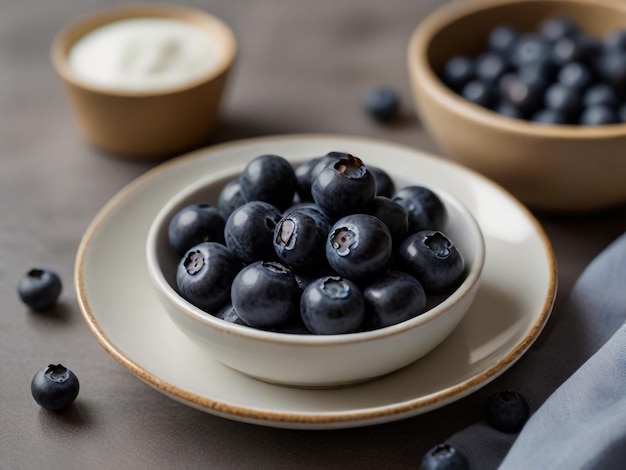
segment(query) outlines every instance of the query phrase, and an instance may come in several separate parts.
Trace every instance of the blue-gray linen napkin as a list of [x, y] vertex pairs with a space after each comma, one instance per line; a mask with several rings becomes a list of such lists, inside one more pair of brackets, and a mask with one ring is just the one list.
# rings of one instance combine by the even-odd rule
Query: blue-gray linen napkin
[[520, 362], [501, 378], [498, 388], [519, 391], [528, 399], [533, 414], [519, 434], [506, 434], [493, 429], [483, 422], [471, 426], [451, 436], [447, 442], [460, 450], [467, 458], [472, 469], [526, 470], [531, 469], [626, 469], [626, 232], [605, 249], [585, 270], [576, 283], [563, 308], [555, 310], [545, 330], [536, 343]]

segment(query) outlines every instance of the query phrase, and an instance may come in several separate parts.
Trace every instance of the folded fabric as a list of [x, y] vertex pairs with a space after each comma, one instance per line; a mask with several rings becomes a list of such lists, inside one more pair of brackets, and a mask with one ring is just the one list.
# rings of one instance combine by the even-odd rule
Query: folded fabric
[[500, 469], [624, 469], [626, 465], [626, 324], [622, 326], [612, 338], [547, 400], [527, 423], [504, 460]]
[[545, 330], [537, 342], [518, 364], [490, 386], [492, 390], [510, 389], [522, 393], [535, 411], [519, 435], [498, 432], [483, 422], [475, 424], [452, 436], [447, 442], [461, 451], [474, 469], [501, 468], [505, 470], [534, 468], [541, 469], [626, 468], [626, 355], [626, 277], [626, 233], [603, 251], [585, 270], [575, 285], [563, 308], [555, 309]]

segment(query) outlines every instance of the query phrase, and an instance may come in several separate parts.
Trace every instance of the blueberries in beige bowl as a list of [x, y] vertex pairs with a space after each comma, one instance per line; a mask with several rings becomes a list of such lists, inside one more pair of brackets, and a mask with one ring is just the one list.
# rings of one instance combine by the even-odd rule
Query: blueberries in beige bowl
[[[152, 223], [147, 240], [147, 265], [154, 289], [175, 325], [222, 363], [245, 374], [272, 383], [303, 387], [328, 387], [348, 385], [383, 376], [417, 360], [441, 343], [463, 319], [477, 291], [485, 257], [483, 236], [471, 213], [451, 195], [419, 179], [418, 167], [407, 180], [411, 183], [387, 197], [378, 194], [375, 175], [393, 183], [395, 176], [384, 167], [384, 156], [362, 160], [357, 155], [329, 150], [328, 154], [309, 158], [272, 155], [252, 155], [245, 165], [202, 177], [169, 200]], [[206, 227], [206, 213], [221, 214], [224, 237], [217, 236], [213, 227]]]
[[444, 152], [459, 162], [480, 172], [504, 186], [532, 209], [555, 212], [591, 212], [626, 203], [626, 189], [622, 176], [626, 171], [623, 149], [626, 143], [626, 4], [609, 0], [478, 0], [470, 2], [454, 2], [434, 12], [416, 27], [408, 47], [408, 67], [416, 106], [424, 124]]

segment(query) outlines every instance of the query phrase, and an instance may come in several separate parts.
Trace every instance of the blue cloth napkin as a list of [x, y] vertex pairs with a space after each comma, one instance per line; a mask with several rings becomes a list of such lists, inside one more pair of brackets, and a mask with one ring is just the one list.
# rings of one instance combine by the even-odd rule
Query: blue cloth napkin
[[467, 458], [472, 469], [598, 469], [626, 469], [626, 232], [604, 250], [586, 269], [576, 283], [563, 308], [555, 310], [545, 330], [531, 350], [498, 383], [498, 388], [518, 391], [528, 399], [533, 414], [519, 434], [508, 434], [497, 431], [483, 422], [473, 425], [450, 437], [447, 442], [461, 451]]

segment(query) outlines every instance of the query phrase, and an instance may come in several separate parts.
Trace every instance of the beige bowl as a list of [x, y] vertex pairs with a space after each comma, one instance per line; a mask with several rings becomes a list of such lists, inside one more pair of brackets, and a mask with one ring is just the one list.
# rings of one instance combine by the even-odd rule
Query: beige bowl
[[455, 2], [435, 12], [419, 25], [410, 39], [408, 51], [408, 68], [417, 109], [425, 126], [446, 154], [503, 185], [521, 200], [534, 209], [562, 212], [588, 212], [626, 203], [626, 124], [595, 127], [569, 126], [541, 126], [524, 121], [505, 117], [470, 103], [447, 88], [438, 76], [446, 60], [457, 54], [475, 55], [484, 49], [488, 32], [497, 25], [504, 23], [523, 31], [536, 31], [541, 21], [549, 17], [561, 15], [569, 16], [589, 34], [599, 38], [607, 32], [626, 27], [626, 3], [608, 0], [511, 0]]
[[[51, 53], [54, 66], [66, 86], [72, 106], [77, 116], [79, 125], [88, 141], [100, 148], [117, 155], [134, 158], [158, 159], [168, 157], [205, 144], [210, 137], [214, 129], [227, 78], [237, 54], [236, 40], [230, 28], [221, 20], [203, 11], [186, 7], [151, 4], [117, 7], [77, 20], [58, 34], [53, 43]], [[68, 62], [69, 52], [76, 41], [94, 29], [116, 21], [143, 17], [148, 18], [171, 18], [189, 22], [203, 29], [222, 52], [221, 57], [212, 71], [184, 85], [162, 91], [118, 91], [89, 84], [79, 78]]]

